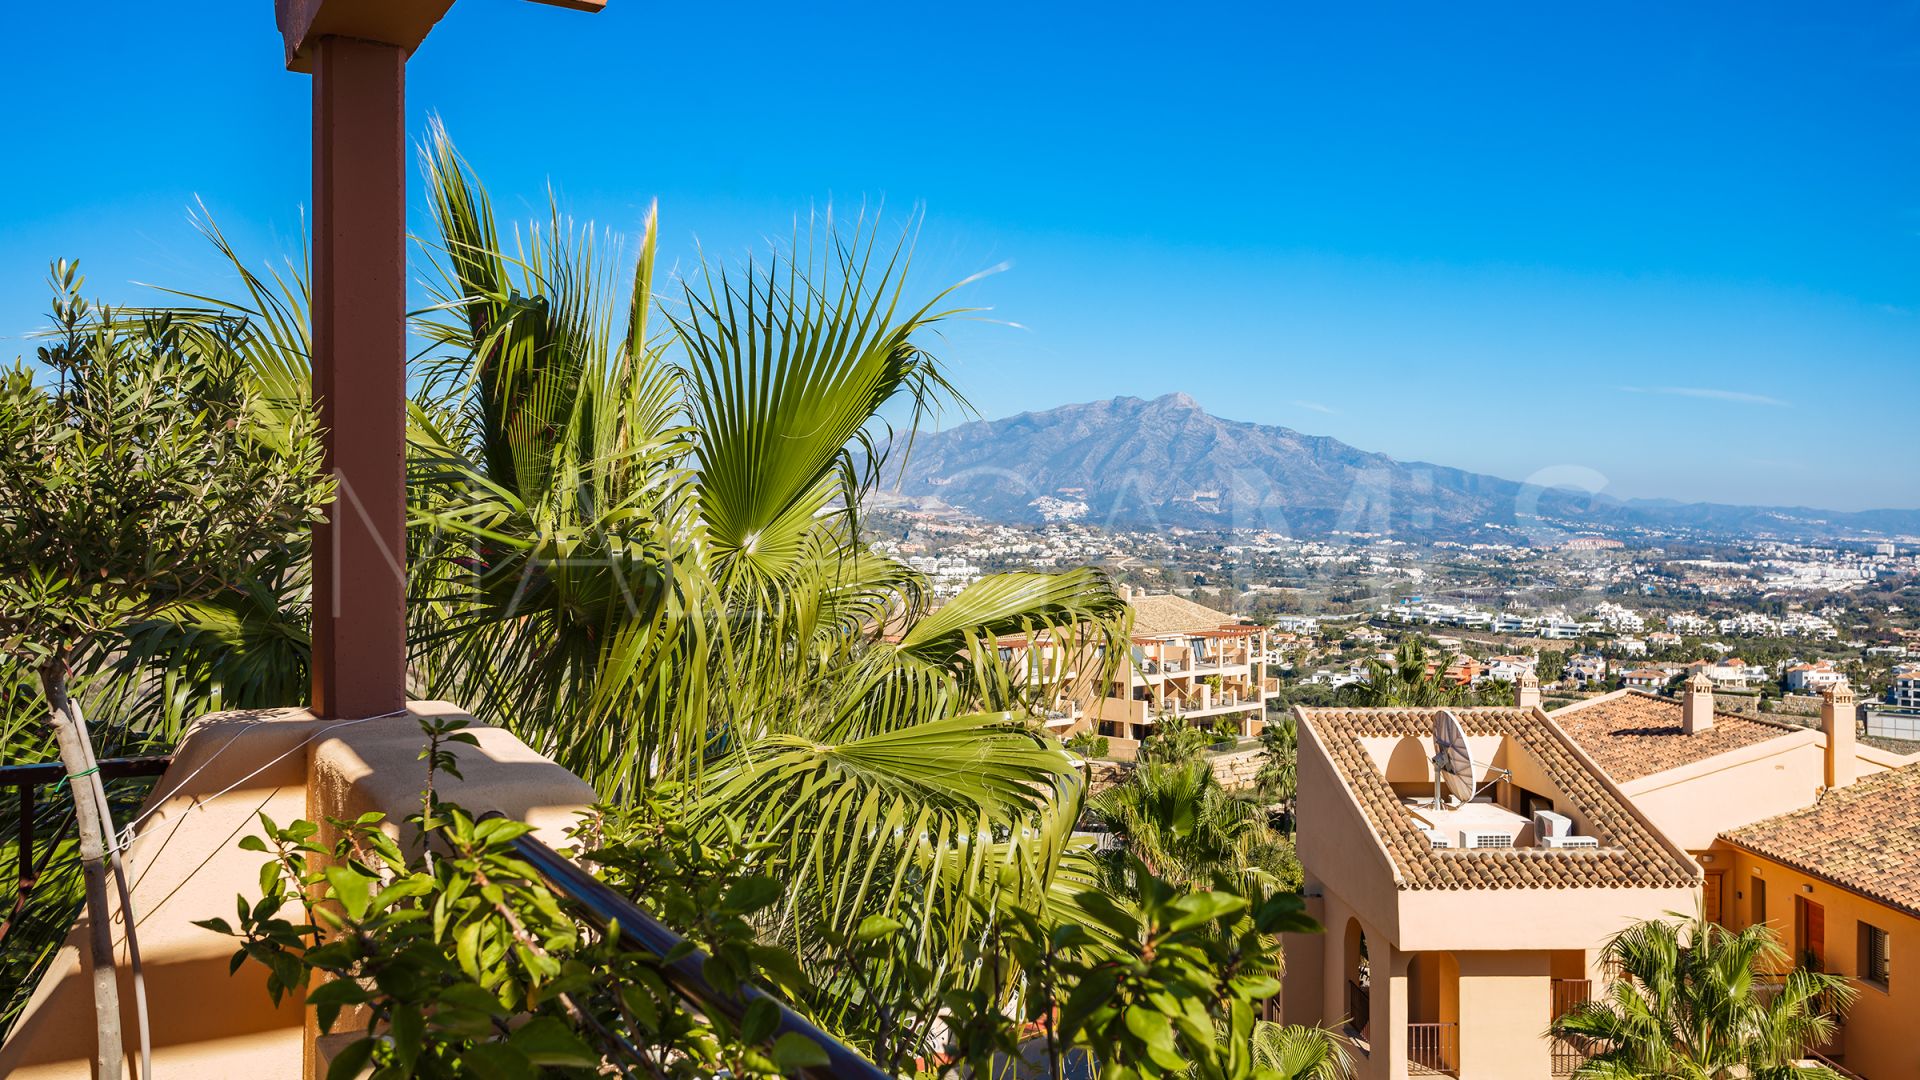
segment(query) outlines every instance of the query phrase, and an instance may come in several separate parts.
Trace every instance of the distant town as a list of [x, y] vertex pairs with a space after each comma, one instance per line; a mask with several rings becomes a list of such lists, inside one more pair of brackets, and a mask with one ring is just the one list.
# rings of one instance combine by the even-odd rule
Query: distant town
[[936, 596], [951, 596], [982, 575], [1004, 570], [1100, 565], [1124, 586], [1184, 596], [1270, 627], [1267, 670], [1281, 681], [1275, 705], [1331, 703], [1342, 688], [1364, 682], [1402, 637], [1418, 637], [1450, 679], [1488, 692], [1531, 671], [1549, 697], [1568, 701], [1620, 688], [1667, 690], [1702, 670], [1722, 694], [1722, 705], [1801, 724], [1817, 716], [1821, 690], [1847, 684], [1861, 700], [1864, 737], [1896, 743], [1920, 743], [1920, 539], [1803, 543], [1660, 536], [1561, 536], [1547, 543], [1414, 542], [1367, 534], [1307, 540], [1272, 533], [1106, 528], [1074, 521], [1028, 526], [983, 522], [955, 512], [877, 506], [865, 518], [871, 543], [928, 575]]

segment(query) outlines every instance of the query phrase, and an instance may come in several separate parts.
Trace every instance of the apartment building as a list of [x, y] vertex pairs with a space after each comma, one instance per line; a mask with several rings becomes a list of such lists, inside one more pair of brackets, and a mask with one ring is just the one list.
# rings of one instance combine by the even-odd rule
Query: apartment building
[[1897, 670], [1885, 694], [1885, 704], [1903, 708], [1920, 709], [1920, 670]]
[[1801, 693], [1817, 693], [1830, 687], [1844, 684], [1848, 681], [1846, 675], [1835, 668], [1831, 661], [1824, 660], [1810, 663], [1799, 663], [1788, 666], [1785, 672], [1786, 687], [1789, 691]]
[[1108, 737], [1112, 750], [1124, 755], [1152, 733], [1156, 724], [1173, 717], [1204, 727], [1230, 726], [1241, 736], [1257, 736], [1264, 727], [1265, 703], [1278, 691], [1278, 681], [1265, 675], [1263, 659], [1269, 651], [1269, 630], [1263, 626], [1243, 623], [1225, 613], [1176, 594], [1127, 593], [1135, 617], [1129, 659], [1110, 679], [1089, 689], [1079, 700], [1080, 715], [1070, 730], [1089, 730]]
[[[1633, 922], [1694, 904], [1700, 873], [1682, 850], [1665, 838], [1537, 707], [1453, 710], [1467, 736], [1484, 798], [1437, 810], [1432, 805], [1432, 709], [1299, 709], [1298, 847], [1310, 909], [1326, 928], [1325, 934], [1287, 936], [1282, 1016], [1288, 1023], [1322, 1023], [1349, 1032], [1362, 1080], [1392, 1080], [1433, 1073], [1488, 1080], [1555, 1076], [1555, 1046], [1541, 1035], [1559, 1006], [1590, 994], [1603, 942]], [[1585, 847], [1547, 846], [1533, 816], [1543, 810], [1559, 816]]]
[[1578, 1049], [1543, 1035], [1553, 1017], [1604, 988], [1601, 954], [1609, 937], [1637, 921], [1697, 910], [1735, 927], [1757, 918], [1777, 923], [1798, 958], [1856, 978], [1862, 998], [1831, 1045], [1804, 1048], [1871, 1080], [1916, 1076], [1920, 1052], [1909, 1031], [1917, 1003], [1896, 972], [1920, 964], [1920, 930], [1912, 910], [1920, 894], [1920, 757], [1901, 757], [1856, 742], [1855, 699], [1845, 686], [1828, 689], [1819, 730], [1757, 720], [1716, 710], [1712, 679], [1696, 671], [1679, 698], [1623, 689], [1546, 714], [1534, 679], [1522, 678], [1515, 708], [1452, 710], [1469, 742], [1476, 798], [1434, 805], [1434, 709], [1295, 709], [1299, 725], [1299, 850], [1310, 906], [1327, 932], [1287, 938], [1288, 975], [1281, 1005], [1284, 1020], [1343, 1027], [1354, 1041], [1362, 1080], [1441, 1074], [1485, 1080], [1537, 1080], [1570, 1074], [1582, 1061]]
[[1920, 1016], [1920, 763], [1836, 785], [1811, 806], [1728, 832], [1722, 838], [1717, 860], [1731, 893], [1722, 894], [1720, 920], [1734, 928], [1767, 921], [1786, 941], [1790, 954], [1823, 970], [1851, 975], [1858, 994], [1827, 1054], [1854, 1074], [1874, 1080], [1920, 1075], [1920, 1043], [1913, 1038], [1914, 1019]]

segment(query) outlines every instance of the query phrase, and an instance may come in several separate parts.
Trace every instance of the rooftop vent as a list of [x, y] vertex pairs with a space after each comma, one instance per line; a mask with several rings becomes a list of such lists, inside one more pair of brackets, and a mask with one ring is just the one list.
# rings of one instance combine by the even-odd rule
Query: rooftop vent
[[1558, 836], [1542, 837], [1540, 841], [1542, 847], [1561, 849], [1597, 849], [1600, 845], [1597, 837], [1581, 835], [1570, 835], [1566, 836]]
[[1507, 831], [1464, 829], [1460, 831], [1461, 847], [1467, 849], [1492, 849], [1496, 848], [1509, 849], [1514, 846], [1512, 834]]

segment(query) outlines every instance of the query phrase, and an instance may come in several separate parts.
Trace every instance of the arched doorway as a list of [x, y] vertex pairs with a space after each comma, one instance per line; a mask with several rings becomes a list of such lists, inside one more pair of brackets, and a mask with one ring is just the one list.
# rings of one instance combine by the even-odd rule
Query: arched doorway
[[1349, 918], [1346, 923], [1343, 938], [1342, 967], [1345, 989], [1344, 1015], [1348, 1025], [1357, 1033], [1365, 1037], [1368, 1029], [1370, 1013], [1370, 976], [1366, 935], [1357, 919]]
[[1423, 1071], [1457, 1075], [1459, 1059], [1459, 968], [1457, 959], [1450, 951], [1414, 953], [1408, 967], [1408, 1056], [1410, 1063]]

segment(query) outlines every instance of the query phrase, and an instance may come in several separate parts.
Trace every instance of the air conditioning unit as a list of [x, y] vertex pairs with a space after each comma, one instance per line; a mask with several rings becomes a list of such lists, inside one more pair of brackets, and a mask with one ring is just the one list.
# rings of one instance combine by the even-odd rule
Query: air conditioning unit
[[1496, 848], [1509, 849], [1514, 846], [1512, 834], [1504, 831], [1464, 829], [1460, 833], [1460, 847], [1467, 849], [1492, 849]]
[[1579, 835], [1542, 837], [1539, 842], [1543, 847], [1559, 849], [1596, 849], [1600, 847], [1599, 839], [1593, 836]]
[[1447, 834], [1438, 829], [1428, 828], [1421, 831], [1429, 842], [1431, 849], [1448, 849], [1453, 847], [1452, 838]]
[[1572, 836], [1574, 831], [1573, 823], [1570, 818], [1549, 810], [1538, 810], [1533, 815], [1533, 822], [1536, 836], [1542, 839]]

